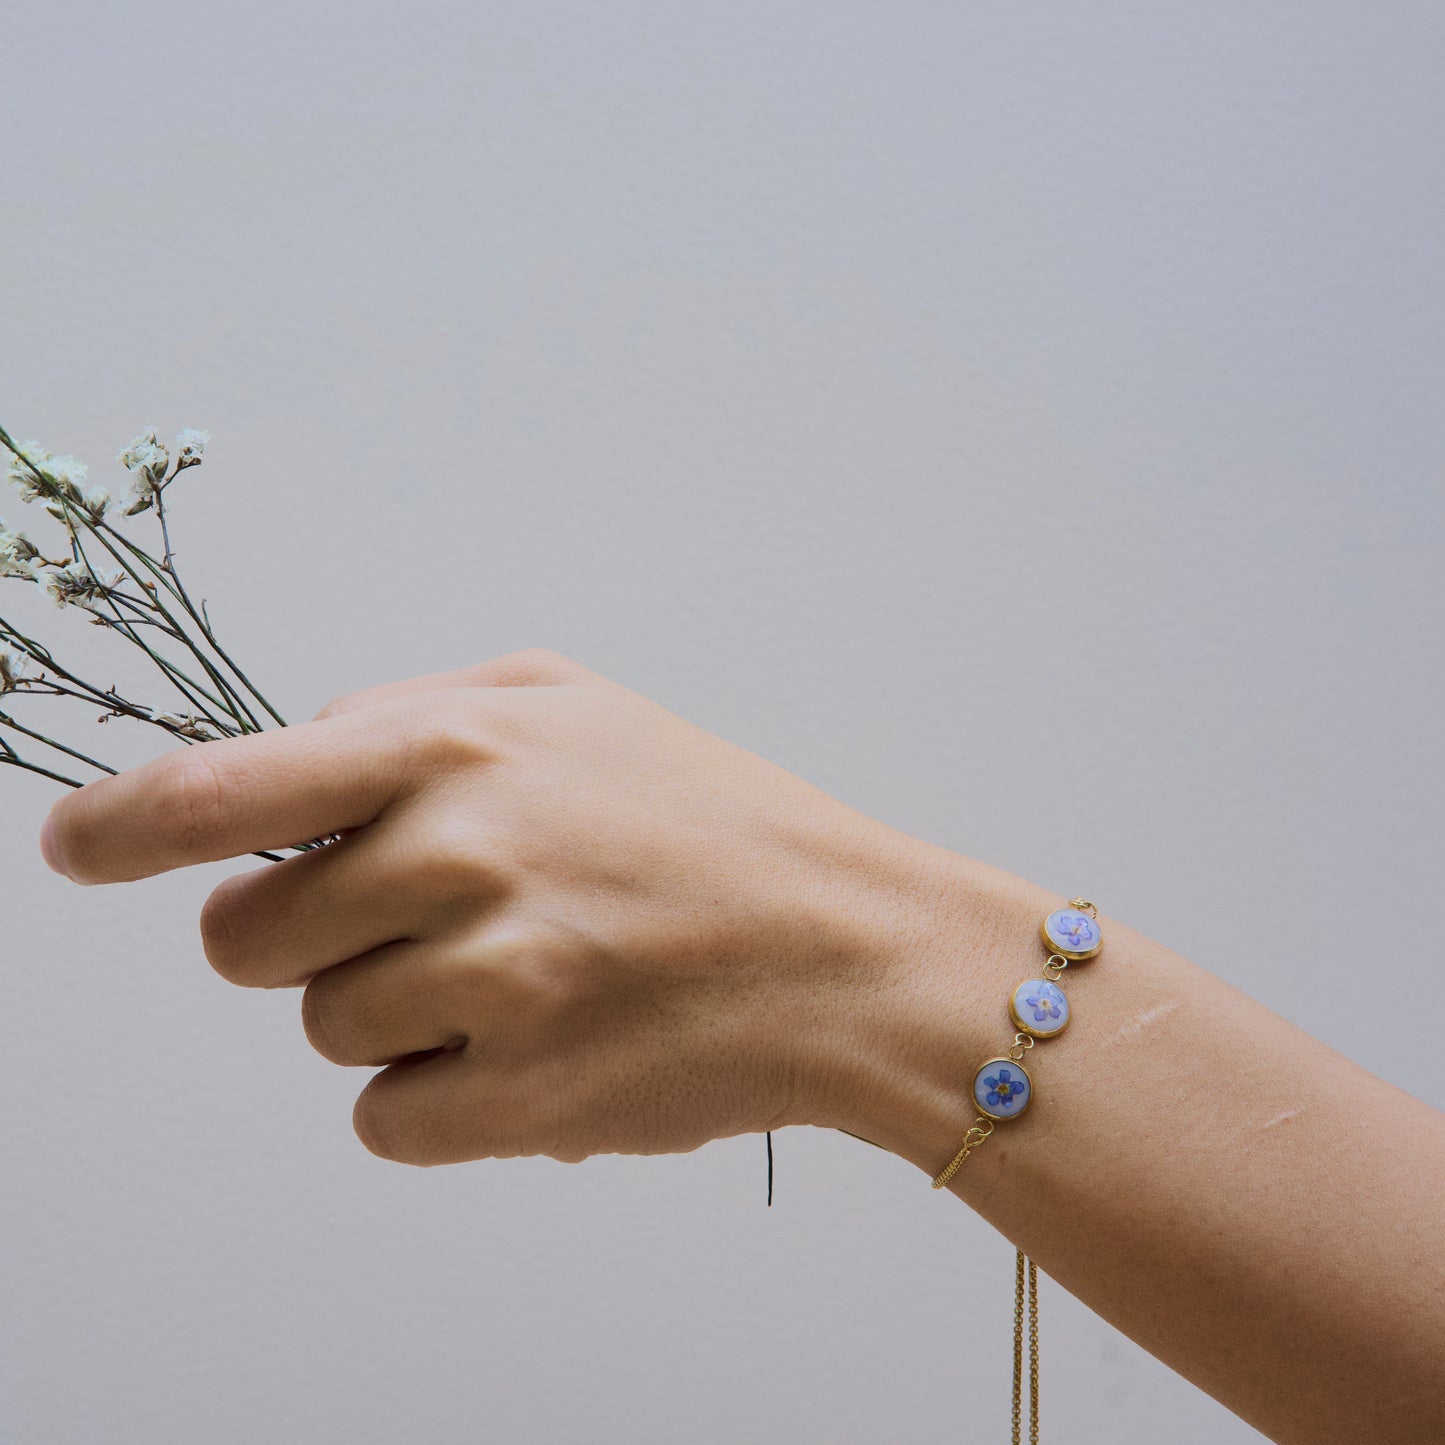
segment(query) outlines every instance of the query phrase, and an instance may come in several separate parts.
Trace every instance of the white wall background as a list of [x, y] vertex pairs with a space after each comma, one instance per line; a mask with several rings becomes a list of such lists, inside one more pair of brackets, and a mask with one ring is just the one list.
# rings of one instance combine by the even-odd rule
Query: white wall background
[[[143, 424], [211, 426], [214, 446], [175, 504], [183, 554], [240, 654], [298, 718], [338, 691], [534, 644], [561, 648], [900, 826], [1103, 904], [1411, 1091], [1445, 1102], [1438, 1033], [1442, 679], [1442, 13], [1435, 4], [492, 3], [12, 4], [6, 7], [0, 153], [0, 418], [116, 480], [107, 458]], [[348, 1130], [358, 1079], [307, 1051], [293, 994], [234, 991], [204, 965], [194, 915], [223, 869], [84, 893], [47, 873], [33, 846], [50, 787], [0, 775], [5, 910], [0, 955], [0, 1439], [6, 1445], [379, 1445], [399, 1439], [507, 1442], [906, 1442], [998, 1439], [1007, 1428], [1011, 1247], [910, 1167], [839, 1135], [779, 1135], [777, 1206], [766, 1211], [760, 1137], [677, 1158], [507, 1162], [416, 1173], [369, 1157]], [[1045, 1439], [1227, 1445], [1259, 1437], [1049, 1284], [1044, 1287]], [[1082, 832], [1056, 822], [1062, 798], [1095, 821]]]

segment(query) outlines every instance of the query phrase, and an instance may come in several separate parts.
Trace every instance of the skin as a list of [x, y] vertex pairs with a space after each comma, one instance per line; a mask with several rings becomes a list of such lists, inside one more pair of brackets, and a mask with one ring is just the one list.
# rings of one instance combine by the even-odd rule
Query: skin
[[[845, 1128], [936, 1174], [953, 1156], [974, 1116], [967, 1093], [975, 1066], [1008, 1046], [1007, 996], [1043, 964], [1038, 922], [1066, 900], [1013, 875], [907, 837], [564, 657], [535, 651], [340, 698], [305, 726], [189, 748], [60, 799], [41, 836], [47, 862], [79, 883], [117, 882], [336, 833], [339, 842], [228, 879], [209, 897], [200, 922], [207, 957], [227, 980], [251, 987], [300, 987], [308, 1039], [338, 1065], [380, 1067], [357, 1098], [354, 1129], [373, 1154], [418, 1166], [535, 1154], [576, 1162], [596, 1153], [686, 1152], [714, 1138], [803, 1124]], [[1445, 1119], [1120, 920], [1101, 914], [1105, 951], [1062, 978], [1077, 1016], [1068, 1031], [1027, 1056], [1040, 1096], [1024, 1118], [999, 1125], [948, 1186], [1088, 1306], [1270, 1437], [1280, 1442], [1437, 1442], [1445, 1437]]]

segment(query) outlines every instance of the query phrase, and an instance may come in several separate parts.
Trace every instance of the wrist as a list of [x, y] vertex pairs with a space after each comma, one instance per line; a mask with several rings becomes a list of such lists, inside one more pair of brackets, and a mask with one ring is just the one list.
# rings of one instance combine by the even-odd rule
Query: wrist
[[1053, 894], [1007, 872], [901, 835], [870, 878], [866, 898], [857, 909], [853, 937], [856, 985], [839, 996], [825, 1076], [810, 1122], [846, 1130], [898, 1154], [932, 1176], [949, 1161], [977, 1113], [969, 1096], [973, 1070], [985, 1059], [1000, 1052], [1013, 1030], [1000, 1001], [1035, 962], [1037, 920], [1059, 902]]

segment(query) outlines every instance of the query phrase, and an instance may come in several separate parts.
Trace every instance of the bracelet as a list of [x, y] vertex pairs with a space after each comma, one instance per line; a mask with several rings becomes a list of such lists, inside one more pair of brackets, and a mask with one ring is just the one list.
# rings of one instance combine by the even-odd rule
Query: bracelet
[[1068, 965], [1094, 958], [1104, 946], [1094, 903], [1082, 898], [1073, 898], [1069, 906], [1049, 913], [1041, 924], [1041, 938], [1050, 955], [1041, 971], [1044, 977], [1027, 979], [1018, 985], [1009, 998], [1009, 1011], [1017, 1032], [1005, 1055], [987, 1059], [973, 1077], [972, 1098], [978, 1112], [957, 1154], [931, 1182], [934, 1189], [946, 1187], [973, 1150], [992, 1134], [996, 1122], [1019, 1117], [1026, 1111], [1034, 1095], [1033, 1080], [1021, 1061], [1037, 1041], [1062, 1034], [1070, 1019], [1070, 1005], [1057, 982]]
[[[1009, 998], [1009, 1014], [1018, 1031], [1005, 1055], [986, 1060], [974, 1076], [972, 1094], [978, 1113], [957, 1154], [932, 1182], [934, 1190], [946, 1186], [973, 1150], [994, 1132], [995, 1122], [1017, 1117], [1026, 1111], [1033, 1097], [1033, 1081], [1021, 1060], [1037, 1040], [1055, 1037], [1069, 1025], [1070, 1006], [1057, 982], [1069, 965], [1095, 957], [1104, 946], [1094, 903], [1075, 897], [1068, 906], [1049, 913], [1041, 923], [1041, 937], [1050, 954], [1041, 971], [1045, 977], [1028, 979], [1018, 985]], [[1037, 1266], [1019, 1249], [1016, 1258], [1013, 1347], [1012, 1445], [1020, 1445], [1023, 1385], [1023, 1345], [1025, 1309], [1028, 1319], [1029, 1445], [1037, 1445], [1039, 1434], [1039, 1367], [1037, 1305]]]

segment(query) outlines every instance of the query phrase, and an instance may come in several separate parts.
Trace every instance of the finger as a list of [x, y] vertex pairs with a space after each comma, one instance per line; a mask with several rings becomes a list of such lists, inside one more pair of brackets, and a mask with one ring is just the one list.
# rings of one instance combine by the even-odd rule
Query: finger
[[312, 1047], [333, 1063], [349, 1066], [380, 1066], [424, 1051], [462, 1049], [480, 1032], [483, 1019], [476, 984], [445, 952], [427, 944], [408, 942], [388, 945], [317, 974], [307, 986], [302, 999], [302, 1022]]
[[40, 842], [49, 866], [82, 883], [129, 881], [188, 865], [282, 847], [368, 823], [413, 785], [427, 757], [427, 726], [393, 706], [277, 730], [209, 742], [174, 752], [127, 772], [93, 782], [56, 802], [47, 818]]
[[226, 880], [210, 894], [200, 916], [201, 935], [207, 958], [221, 976], [238, 985], [269, 988], [298, 986], [315, 974], [392, 942], [434, 936], [452, 926], [464, 908], [470, 915], [506, 894], [500, 871], [475, 843], [461, 844], [421, 825], [418, 807], [402, 804], [386, 821], [351, 833], [338, 842]]
[[337, 697], [326, 704], [315, 716], [322, 719], [373, 707], [380, 703], [421, 691], [460, 687], [554, 686], [603, 681], [601, 677], [563, 655], [543, 649], [528, 649], [510, 653], [458, 670], [431, 674], [416, 678], [387, 683]]
[[581, 1159], [584, 1152], [565, 1153], [559, 1143], [562, 1120], [567, 1117], [566, 1086], [561, 1070], [544, 1064], [528, 1068], [502, 1068], [472, 1047], [394, 1063], [372, 1078], [355, 1103], [352, 1123], [361, 1142], [377, 1156], [422, 1167], [486, 1158], [501, 1158], [548, 1153], [557, 1158]]

